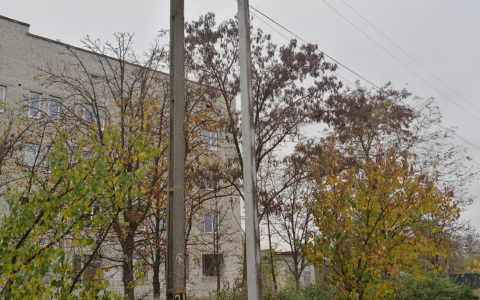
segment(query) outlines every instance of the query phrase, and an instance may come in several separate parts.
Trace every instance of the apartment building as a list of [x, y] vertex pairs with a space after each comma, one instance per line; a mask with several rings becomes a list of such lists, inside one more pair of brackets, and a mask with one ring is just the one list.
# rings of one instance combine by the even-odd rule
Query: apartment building
[[[0, 191], [10, 184], [21, 182], [29, 171], [36, 171], [48, 177], [51, 166], [48, 155], [54, 151], [47, 139], [39, 138], [39, 134], [54, 130], [55, 126], [69, 126], [71, 136], [79, 136], [93, 125], [100, 134], [106, 126], [127, 126], [131, 131], [138, 130], [138, 120], [149, 119], [143, 114], [146, 109], [165, 112], [164, 116], [169, 116], [163, 105], [168, 98], [168, 75], [153, 68], [155, 57], [146, 66], [128, 62], [122, 65], [117, 59], [102, 54], [100, 48], [83, 49], [29, 33], [29, 24], [0, 16], [0, 127], [5, 125], [8, 118], [23, 118], [21, 128], [28, 131], [31, 124], [37, 123], [28, 134], [21, 147], [16, 147], [9, 159], [18, 171], [15, 177], [3, 167]], [[242, 236], [239, 198], [231, 188], [224, 186], [208, 166], [226, 160], [230, 154], [230, 148], [221, 131], [215, 129], [215, 117], [210, 119], [203, 112], [213, 108], [222, 111], [222, 102], [211, 98], [216, 94], [205, 91], [191, 82], [188, 94], [193, 98], [190, 112], [198, 115], [190, 122], [201, 122], [191, 126], [192, 140], [191, 149], [199, 149], [194, 156], [200, 161], [193, 169], [196, 173], [191, 183], [188, 198], [198, 204], [194, 210], [189, 210], [187, 202], [187, 213], [190, 217], [186, 267], [187, 278], [186, 291], [189, 296], [206, 297], [219, 286], [232, 285], [238, 273], [238, 258], [242, 253]], [[113, 237], [112, 242], [106, 243], [94, 258], [90, 260], [91, 266], [85, 269], [82, 280], [87, 281], [97, 268], [102, 270], [102, 277], [110, 282], [109, 289], [122, 294], [124, 290], [122, 247]], [[135, 270], [141, 269], [141, 280], [136, 281], [135, 298], [153, 299], [153, 274], [150, 263], [143, 263], [151, 254], [146, 246], [142, 249], [145, 257], [135, 253]], [[155, 227], [153, 221], [144, 217], [134, 228], [134, 239], [140, 240], [151, 234]], [[149, 107], [139, 106], [129, 116], [125, 109], [127, 97], [148, 99]], [[124, 81], [133, 89], [121, 91], [114, 78], [117, 71], [129, 74]], [[87, 251], [79, 255], [82, 249], [72, 251], [71, 259], [81, 266], [90, 255]], [[161, 296], [165, 297], [164, 261], [162, 262], [160, 278]], [[97, 213], [94, 207], [83, 217], [92, 218]], [[83, 159], [91, 154], [86, 147], [81, 149]], [[8, 207], [2, 200], [2, 215]], [[137, 79], [141, 79], [139, 85], [132, 84]], [[51, 134], [50, 141], [55, 140], [55, 135]]]

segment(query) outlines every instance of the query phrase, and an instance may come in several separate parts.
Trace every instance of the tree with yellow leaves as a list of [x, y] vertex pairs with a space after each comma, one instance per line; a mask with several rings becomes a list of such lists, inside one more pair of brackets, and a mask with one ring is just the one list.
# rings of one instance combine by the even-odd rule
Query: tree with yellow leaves
[[328, 281], [339, 285], [341, 296], [350, 299], [378, 299], [395, 293], [391, 280], [402, 272], [406, 272], [421, 276], [422, 272], [422, 259], [433, 255], [448, 256], [449, 248], [447, 238], [441, 243], [431, 241], [431, 234], [442, 229], [436, 223], [428, 221], [434, 219], [444, 223], [452, 222], [458, 219], [460, 209], [452, 198], [454, 193], [447, 189], [441, 192], [435, 187], [435, 179], [414, 172], [414, 165], [404, 157], [396, 158], [392, 150], [385, 152], [379, 149], [374, 160], [367, 160], [362, 171], [358, 172], [353, 168], [342, 172], [341, 163], [332, 149], [322, 160], [323, 165], [313, 167], [317, 184], [315, 199], [311, 205], [317, 231], [312, 235], [303, 248], [308, 258], [318, 266], [325, 266], [330, 270]]

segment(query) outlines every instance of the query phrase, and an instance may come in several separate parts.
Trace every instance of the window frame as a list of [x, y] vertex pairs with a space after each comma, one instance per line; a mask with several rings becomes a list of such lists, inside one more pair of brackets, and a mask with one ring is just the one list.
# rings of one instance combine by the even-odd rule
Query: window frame
[[207, 191], [214, 191], [216, 186], [216, 184], [212, 179], [212, 172], [211, 172], [208, 170], [207, 169], [204, 173], [203, 184], [204, 182], [204, 190]]
[[[202, 275], [208, 277], [213, 277], [222, 276], [223, 256], [222, 254], [213, 254], [209, 253], [211, 254], [202, 254]], [[216, 270], [216, 265], [215, 263], [216, 257], [217, 255], [220, 259], [220, 270]], [[207, 257], [209, 257], [210, 262], [208, 266], [207, 265]]]
[[[35, 167], [36, 164], [38, 159], [39, 151], [39, 146], [38, 144], [34, 144], [28, 143], [25, 147], [25, 155], [24, 162], [25, 160], [25, 165], [32, 168]], [[33, 155], [33, 161], [31, 165], [29, 162], [29, 157], [27, 156], [29, 152], [31, 153], [33, 152], [28, 151], [28, 148], [33, 146], [35, 147], [35, 151]]]
[[2, 85], [0, 85], [0, 113], [1, 113], [5, 112], [6, 108], [6, 95], [7, 87]]
[[[31, 118], [40, 118], [41, 114], [42, 95], [41, 93], [31, 92], [30, 93], [28, 111], [28, 117]], [[36, 113], [32, 115], [32, 98], [33, 95], [38, 95], [38, 108], [36, 108], [37, 112]]]
[[94, 203], [93, 205], [92, 203], [92, 208], [90, 212], [88, 214], [84, 214], [80, 217], [84, 219], [81, 221], [85, 221], [89, 222], [85, 225], [84, 229], [91, 229], [94, 216], [102, 213], [102, 208], [100, 204], [96, 203]]
[[93, 153], [89, 150], [82, 150], [81, 158], [84, 160], [86, 160], [90, 158], [92, 154]]
[[148, 231], [148, 227], [144, 225], [138, 225], [137, 228], [137, 232], [142, 233], [147, 233]]
[[[213, 234], [217, 234], [219, 229], [219, 222], [218, 213], [213, 213], [212, 212], [205, 214], [203, 217], [204, 229], [204, 233]], [[212, 216], [210, 217], [209, 226], [211, 227], [211, 231], [207, 231], [207, 222], [206, 217], [208, 216]], [[212, 218], [213, 216], [213, 220]]]
[[[97, 256], [91, 261], [89, 266], [85, 269], [84, 274], [80, 276], [80, 280], [84, 282], [91, 282], [97, 280], [101, 280], [101, 278], [95, 279], [90, 277], [91, 271], [89, 271], [93, 268], [94, 268], [94, 272], [96, 275], [96, 270], [102, 268], [102, 259]], [[74, 257], [73, 268], [76, 275], [84, 268], [86, 262], [90, 259], [91, 255], [86, 255], [80, 256], [79, 254], [75, 254]], [[99, 264], [98, 268], [93, 264]]]
[[303, 286], [304, 288], [308, 287], [312, 285], [311, 268], [313, 268], [312, 266], [308, 265], [307, 264], [304, 268], [303, 273]]
[[[48, 101], [48, 105], [47, 109], [48, 115], [50, 119], [56, 122], [59, 121], [61, 114], [60, 108], [61, 98], [59, 97], [53, 96], [49, 96]], [[53, 117], [52, 119], [50, 107], [52, 102], [54, 102], [54, 100], [57, 104], [57, 115], [55, 119]]]
[[52, 172], [51, 171], [51, 162], [48, 156], [49, 153], [53, 154], [52, 155], [52, 157], [55, 153], [55, 149], [53, 147], [49, 147], [49, 149], [47, 151], [45, 159], [45, 167], [48, 173]]
[[[94, 105], [93, 105], [86, 103], [83, 106], [83, 112], [82, 119], [86, 124], [90, 124], [90, 125], [94, 123], [96, 124], [96, 117], [95, 112]], [[100, 129], [103, 130], [105, 129], [106, 121], [106, 108], [101, 106], [96, 106], [100, 121]], [[88, 108], [86, 107], [91, 107], [92, 111], [90, 114], [90, 123], [87, 119], [87, 114]]]
[[288, 286], [291, 283], [294, 278], [292, 268], [290, 266], [289, 262], [285, 261], [285, 281]]
[[218, 150], [218, 132], [214, 130], [213, 131], [207, 130], [206, 129], [201, 132], [202, 143], [206, 145], [206, 148], [207, 150], [216, 151]]

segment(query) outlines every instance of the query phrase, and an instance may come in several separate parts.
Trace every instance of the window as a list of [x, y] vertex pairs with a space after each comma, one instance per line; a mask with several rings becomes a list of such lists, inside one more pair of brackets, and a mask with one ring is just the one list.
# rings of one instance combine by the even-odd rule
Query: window
[[60, 103], [60, 99], [55, 97], [51, 97], [49, 100], [48, 107], [48, 114], [51, 119], [55, 121], [57, 121], [59, 117], [59, 111]]
[[89, 151], [82, 151], [82, 159], [86, 160], [87, 159], [91, 156], [91, 152]]
[[95, 74], [89, 73], [91, 74], [89, 74], [91, 79], [96, 81], [100, 79], [100, 76]]
[[28, 144], [26, 145], [25, 158], [25, 162], [27, 166], [32, 167], [34, 166], [37, 158], [38, 152], [38, 145], [32, 144]]
[[147, 226], [143, 225], [140, 225], [137, 227], [137, 231], [140, 232], [148, 232], [148, 230]]
[[208, 146], [205, 147], [209, 150], [217, 150], [217, 132], [215, 131], [202, 130], [202, 142]]
[[45, 168], [49, 171], [51, 167], [51, 162], [49, 156], [48, 158], [48, 154], [51, 154], [53, 156], [55, 152], [54, 148], [50, 147], [47, 153], [47, 156], [45, 160]]
[[132, 132], [135, 132], [139, 130], [140, 129], [144, 129], [143, 119], [140, 114], [134, 115], [133, 122], [130, 127]]
[[0, 86], [0, 112], [4, 112], [5, 111], [6, 101], [5, 102], [6, 96], [6, 87], [4, 86]]
[[87, 229], [91, 228], [93, 219], [94, 219], [94, 216], [99, 214], [101, 213], [101, 209], [100, 205], [96, 204], [93, 204], [92, 207], [91, 211], [86, 214], [82, 215], [80, 220], [82, 221], [86, 221], [87, 222], [85, 226]]
[[81, 155], [81, 159], [83, 159], [85, 163], [86, 169], [87, 169], [91, 168], [89, 166], [88, 158], [89, 159], [91, 155], [91, 151], [89, 151], [83, 150]]
[[49, 278], [53, 275], [50, 269], [48, 269], [48, 270], [42, 278], [42, 282], [48, 284], [50, 282]]
[[[84, 271], [84, 273], [81, 277], [83, 281], [94, 281], [97, 270], [101, 268], [102, 262], [101, 258], [97, 257], [94, 257]], [[82, 256], [78, 255], [74, 255], [74, 273], [77, 274], [82, 271], [86, 263], [90, 260], [91, 256], [92, 255], [86, 255]]]
[[94, 106], [87, 104], [86, 104], [84, 108], [84, 112], [83, 119], [87, 124], [97, 123], [97, 112], [100, 123], [100, 128], [104, 130], [105, 124], [105, 112], [104, 108]]
[[216, 213], [209, 213], [205, 215], [204, 216], [204, 232], [207, 233], [216, 233], [218, 229], [218, 214]]
[[295, 280], [289, 264], [288, 262], [285, 262], [285, 281], [287, 285], [291, 284]]
[[89, 151], [84, 151], [86, 150], [82, 151], [82, 159], [86, 160], [91, 156], [91, 152]]
[[[220, 275], [221, 267], [222, 265], [223, 267], [223, 256], [221, 255], [207, 254], [202, 254], [202, 263], [203, 275], [206, 276], [216, 276]], [[218, 271], [217, 268], [217, 261], [218, 259], [218, 263], [220, 267]]]
[[310, 266], [305, 266], [304, 271], [304, 275], [303, 273], [304, 279], [304, 287], [309, 287], [311, 284], [311, 271]]
[[204, 173], [204, 177], [205, 176], [203, 180], [204, 182], [204, 187], [206, 191], [210, 191], [214, 190], [215, 184], [212, 178], [212, 175], [210, 171], [205, 171]]
[[31, 92], [30, 94], [29, 105], [29, 114], [28, 112], [29, 117], [36, 118], [37, 118], [40, 116], [39, 111], [40, 110], [41, 94]]

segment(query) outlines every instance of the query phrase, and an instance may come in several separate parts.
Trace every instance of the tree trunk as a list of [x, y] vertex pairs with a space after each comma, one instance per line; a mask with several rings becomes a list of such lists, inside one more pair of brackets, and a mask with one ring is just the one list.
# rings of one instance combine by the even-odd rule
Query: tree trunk
[[133, 266], [134, 266], [133, 259], [133, 243], [134, 241], [133, 234], [128, 234], [123, 244], [123, 256], [124, 254], [123, 261], [123, 274], [124, 294], [127, 299], [135, 299], [134, 281]]
[[278, 288], [277, 285], [275, 270], [275, 265], [273, 256], [273, 252], [271, 240], [270, 225], [269, 217], [269, 213], [268, 211], [266, 215], [267, 219], [267, 222], [268, 238], [269, 243], [270, 259], [271, 270], [272, 274], [272, 278], [274, 286], [274, 290], [276, 293]]
[[156, 273], [154, 270], [153, 280], [154, 300], [160, 300], [161, 294], [159, 278], [158, 270]]
[[153, 264], [153, 286], [154, 300], [160, 300], [161, 295], [160, 276], [160, 270], [161, 260], [160, 249], [157, 247], [155, 255], [155, 260]]
[[300, 290], [301, 286], [300, 278], [301, 276], [299, 275], [297, 276], [295, 276], [295, 278], [296, 290]]
[[153, 269], [153, 286], [154, 300], [160, 300], [161, 295], [160, 276], [160, 269], [162, 258], [161, 248], [160, 241], [160, 223], [161, 219], [159, 217], [155, 217], [155, 243], [156, 243], [154, 260], [152, 265]]
[[214, 244], [215, 254], [216, 273], [217, 289], [217, 296], [220, 292], [220, 288], [221, 288], [220, 284], [221, 280], [221, 265], [220, 248], [218, 227], [217, 226], [217, 231], [214, 235], [214, 240], [215, 246]]
[[221, 271], [220, 261], [220, 257], [218, 254], [216, 257], [217, 276], [216, 280], [217, 282], [217, 296], [220, 292], [221, 286], [221, 274], [220, 269]]

